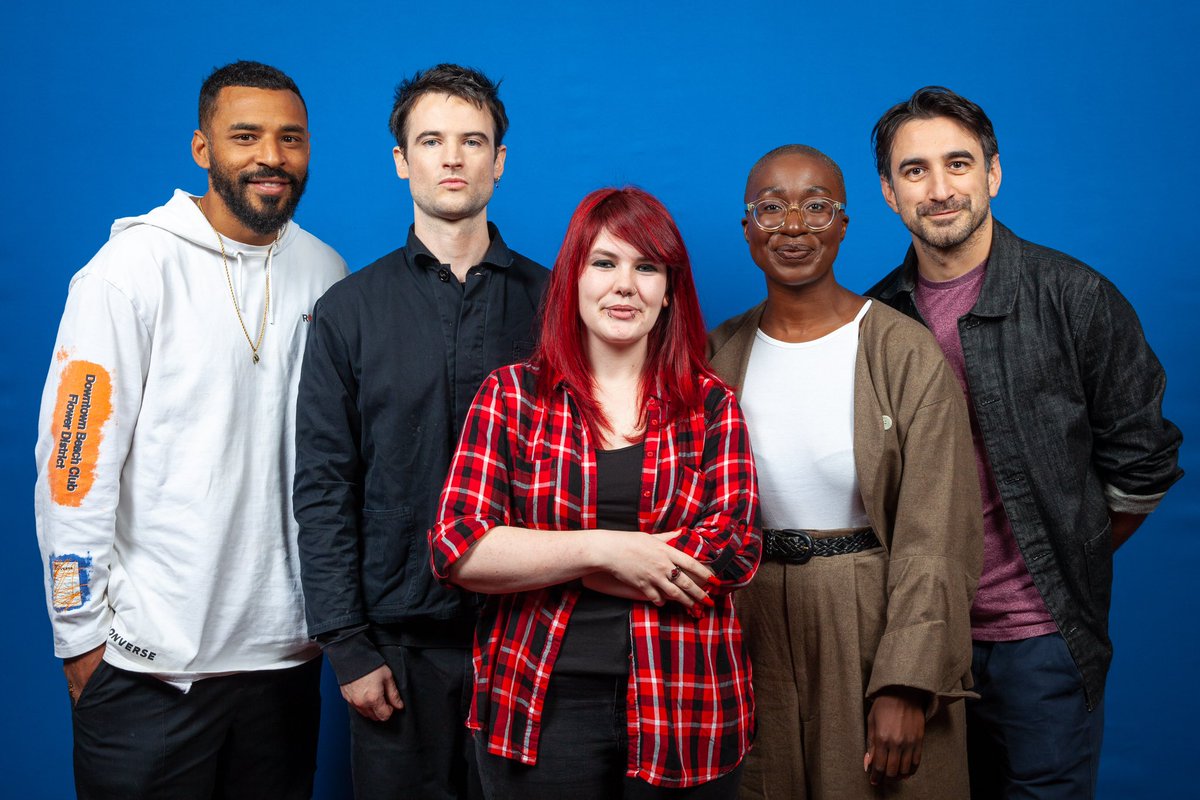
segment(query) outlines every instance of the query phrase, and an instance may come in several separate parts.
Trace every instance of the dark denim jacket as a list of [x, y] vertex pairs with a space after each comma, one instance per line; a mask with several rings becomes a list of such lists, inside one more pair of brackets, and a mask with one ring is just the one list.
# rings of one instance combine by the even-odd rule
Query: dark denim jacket
[[[1161, 414], [1166, 373], [1145, 340], [1136, 312], [1111, 282], [1084, 264], [1064, 254], [1022, 240], [996, 221], [986, 276], [976, 306], [958, 321], [971, 397], [1008, 519], [1025, 562], [1081, 673], [1090, 709], [1101, 699], [1112, 650], [1107, 627], [1113, 571], [1109, 510], [1147, 513], [1182, 474], [1176, 461], [1182, 433]], [[867, 293], [923, 322], [914, 303], [917, 258], [911, 246], [903, 263]]]

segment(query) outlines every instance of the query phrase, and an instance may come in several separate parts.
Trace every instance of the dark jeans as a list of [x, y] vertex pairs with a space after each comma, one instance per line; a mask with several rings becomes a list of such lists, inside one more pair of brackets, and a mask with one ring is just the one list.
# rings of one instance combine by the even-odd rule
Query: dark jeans
[[320, 708], [319, 682], [321, 658], [290, 669], [247, 672], [197, 681], [186, 694], [153, 677], [123, 670], [102, 662], [90, 678], [73, 710], [74, 761], [77, 796], [82, 800], [97, 798], [185, 800], [217, 798], [276, 799], [310, 798], [313, 786]]
[[628, 751], [625, 706], [626, 678], [559, 676], [551, 678], [543, 712], [536, 765], [531, 766], [487, 752], [477, 733], [476, 748], [485, 796], [490, 800], [668, 800], [723, 800], [736, 798], [743, 765], [711, 782], [687, 789], [662, 788], [624, 776]]
[[482, 797], [473, 749], [465, 722], [470, 695], [472, 670], [469, 649], [379, 645], [379, 649], [392, 672], [405, 707], [383, 722], [368, 719], [349, 708], [354, 789], [356, 800], [449, 800], [454, 797], [475, 800]]
[[1086, 800], [1095, 796], [1103, 730], [1103, 700], [1088, 713], [1081, 677], [1062, 637], [1056, 633], [1013, 642], [975, 642], [973, 656], [974, 689], [981, 699], [966, 702], [971, 794], [973, 800], [1014, 800], [1039, 799]]

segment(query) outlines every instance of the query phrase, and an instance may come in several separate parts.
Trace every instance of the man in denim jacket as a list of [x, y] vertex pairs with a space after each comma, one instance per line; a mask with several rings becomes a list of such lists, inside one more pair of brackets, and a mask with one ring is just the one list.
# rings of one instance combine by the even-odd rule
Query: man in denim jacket
[[972, 610], [973, 674], [980, 699], [967, 704], [972, 797], [1088, 798], [1094, 796], [1103, 724], [1103, 690], [1112, 650], [1107, 631], [1113, 554], [1182, 475], [1176, 461], [1182, 435], [1160, 412], [1166, 377], [1128, 301], [1100, 274], [1069, 256], [1019, 239], [991, 216], [989, 204], [1000, 188], [1001, 170], [993, 125], [979, 106], [942, 87], [926, 87], [882, 115], [872, 134], [883, 196], [913, 235], [904, 263], [867, 293], [929, 325], [968, 397], [983, 504], [985, 539], [983, 574]]

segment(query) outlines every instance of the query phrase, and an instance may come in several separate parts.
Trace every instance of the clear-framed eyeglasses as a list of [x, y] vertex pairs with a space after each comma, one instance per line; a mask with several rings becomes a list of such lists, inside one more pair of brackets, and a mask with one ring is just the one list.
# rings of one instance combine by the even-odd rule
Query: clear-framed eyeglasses
[[746, 204], [745, 210], [751, 213], [756, 225], [765, 232], [776, 232], [785, 226], [788, 214], [793, 210], [798, 212], [806, 228], [815, 233], [828, 229], [834, 222], [838, 213], [846, 208], [846, 204], [824, 197], [807, 198], [800, 204], [789, 204], [777, 198], [765, 198], [756, 202]]

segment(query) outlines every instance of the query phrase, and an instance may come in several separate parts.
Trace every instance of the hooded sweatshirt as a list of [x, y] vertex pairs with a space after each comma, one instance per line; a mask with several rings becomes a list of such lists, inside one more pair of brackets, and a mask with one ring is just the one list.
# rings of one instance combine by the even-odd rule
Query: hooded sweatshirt
[[72, 657], [106, 643], [105, 660], [118, 668], [156, 675], [185, 689], [196, 679], [220, 674], [295, 666], [317, 655], [305, 627], [291, 490], [294, 462], [294, 414], [302, 351], [314, 304], [327, 288], [346, 274], [345, 262], [330, 247], [288, 222], [269, 260], [269, 310], [256, 364], [247, 338], [256, 340], [264, 319], [270, 248], [224, 240], [228, 275], [215, 233], [189, 194], [177, 189], [171, 201], [145, 215], [115, 221], [109, 241], [72, 279], [40, 408], [35, 512], [57, 657]]

